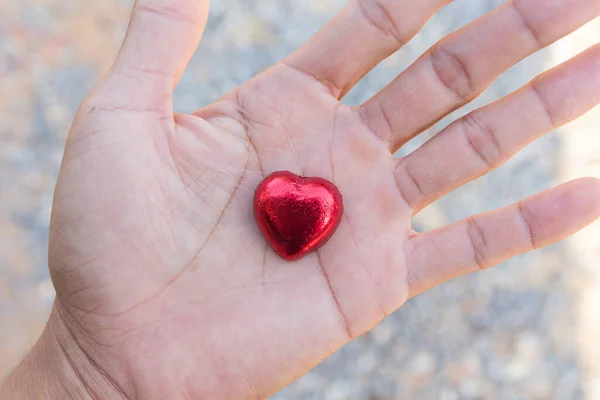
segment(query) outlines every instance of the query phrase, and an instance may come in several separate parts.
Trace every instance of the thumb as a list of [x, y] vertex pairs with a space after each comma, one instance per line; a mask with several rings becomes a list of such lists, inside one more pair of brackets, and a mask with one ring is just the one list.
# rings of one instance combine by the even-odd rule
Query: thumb
[[125, 38], [117, 59], [107, 77], [109, 81], [114, 78], [113, 86], [117, 87], [129, 104], [139, 106], [150, 99], [164, 98], [171, 95], [174, 88], [184, 71], [199, 43], [207, 20], [209, 4], [208, 0], [136, 0], [134, 5], [130, 22]]

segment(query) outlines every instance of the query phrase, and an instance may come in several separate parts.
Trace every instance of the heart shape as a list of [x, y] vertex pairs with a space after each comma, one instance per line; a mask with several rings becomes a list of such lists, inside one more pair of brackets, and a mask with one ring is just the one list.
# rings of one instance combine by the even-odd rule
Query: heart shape
[[314, 177], [310, 178], [298, 176], [288, 171], [279, 171], [271, 174], [260, 183], [256, 190], [254, 200], [254, 214], [259, 228], [274, 251], [283, 258], [290, 261], [298, 259], [322, 246], [332, 236], [339, 224], [343, 213], [343, 206], [342, 195], [333, 183], [325, 179]]

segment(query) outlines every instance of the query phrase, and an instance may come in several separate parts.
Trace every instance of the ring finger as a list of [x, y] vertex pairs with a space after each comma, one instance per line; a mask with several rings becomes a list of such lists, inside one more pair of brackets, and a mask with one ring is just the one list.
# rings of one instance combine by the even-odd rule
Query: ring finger
[[520, 90], [488, 106], [475, 111], [452, 124], [417, 150], [397, 162], [395, 177], [400, 190], [416, 212], [450, 191], [480, 176], [501, 165], [526, 145], [544, 134], [578, 117], [600, 102], [600, 45], [596, 45], [569, 61], [542, 75]]

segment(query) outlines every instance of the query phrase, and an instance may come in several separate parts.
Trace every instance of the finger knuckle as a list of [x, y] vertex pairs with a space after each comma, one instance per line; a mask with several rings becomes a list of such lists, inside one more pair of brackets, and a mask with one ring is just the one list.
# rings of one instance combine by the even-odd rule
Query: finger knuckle
[[372, 25], [386, 36], [394, 39], [400, 45], [405, 43], [405, 36], [401, 31], [394, 15], [390, 10], [390, 0], [356, 0], [357, 5], [364, 18]]
[[493, 169], [499, 166], [502, 162], [503, 158], [503, 154], [494, 129], [485, 120], [485, 119], [476, 113], [470, 113], [461, 120], [463, 133], [465, 137], [467, 145], [474, 155], [482, 161], [486, 165], [488, 169]]
[[444, 44], [440, 44], [433, 47], [430, 51], [430, 57], [434, 72], [443, 86], [451, 92], [462, 101], [469, 101], [474, 98], [477, 91], [467, 63], [459, 55]]

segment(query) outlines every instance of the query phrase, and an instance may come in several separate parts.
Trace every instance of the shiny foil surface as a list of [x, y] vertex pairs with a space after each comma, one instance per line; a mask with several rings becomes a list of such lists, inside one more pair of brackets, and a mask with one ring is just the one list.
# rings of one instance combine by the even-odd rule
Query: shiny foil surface
[[295, 260], [320, 247], [332, 236], [339, 224], [343, 213], [343, 206], [342, 195], [334, 184], [326, 179], [301, 177], [286, 170], [273, 173], [263, 180], [256, 189], [254, 201], [254, 213], [259, 228], [274, 251], [286, 260]]

